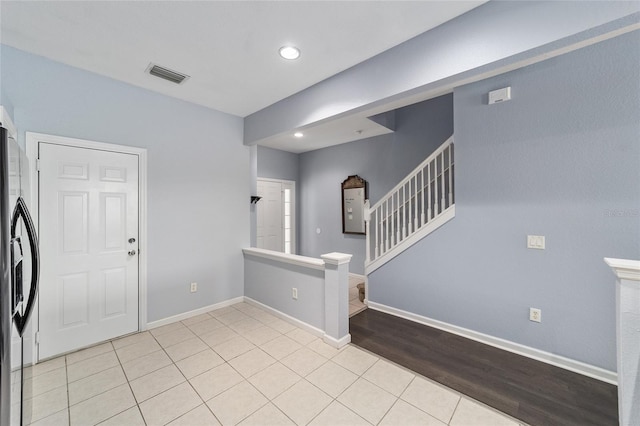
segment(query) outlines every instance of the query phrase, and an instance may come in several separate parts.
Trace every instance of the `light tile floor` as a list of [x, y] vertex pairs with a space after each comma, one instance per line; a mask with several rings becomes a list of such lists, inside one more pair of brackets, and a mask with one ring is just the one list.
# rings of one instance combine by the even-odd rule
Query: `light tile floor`
[[322, 340], [252, 305], [240, 303], [185, 320], [102, 344], [38, 364], [25, 372], [33, 376], [32, 400], [28, 404], [35, 425], [208, 425], [447, 425], [519, 425], [513, 419], [401, 367], [351, 345], [339, 350], [326, 345]]

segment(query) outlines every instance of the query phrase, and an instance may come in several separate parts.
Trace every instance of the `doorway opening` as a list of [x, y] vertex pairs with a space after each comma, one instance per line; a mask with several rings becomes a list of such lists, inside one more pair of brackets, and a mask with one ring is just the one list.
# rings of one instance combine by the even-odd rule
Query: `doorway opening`
[[256, 247], [291, 254], [296, 254], [296, 218], [295, 181], [257, 178], [257, 195], [262, 197], [256, 207], [257, 214]]

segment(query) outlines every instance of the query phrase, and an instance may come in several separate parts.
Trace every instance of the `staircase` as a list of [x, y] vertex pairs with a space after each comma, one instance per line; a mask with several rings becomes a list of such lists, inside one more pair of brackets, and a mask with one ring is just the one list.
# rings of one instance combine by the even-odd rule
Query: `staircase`
[[454, 167], [454, 151], [453, 136], [451, 136], [401, 182], [370, 208], [367, 204], [365, 213], [366, 227], [366, 254], [365, 271], [367, 275], [383, 265], [427, 235], [434, 231], [455, 216]]

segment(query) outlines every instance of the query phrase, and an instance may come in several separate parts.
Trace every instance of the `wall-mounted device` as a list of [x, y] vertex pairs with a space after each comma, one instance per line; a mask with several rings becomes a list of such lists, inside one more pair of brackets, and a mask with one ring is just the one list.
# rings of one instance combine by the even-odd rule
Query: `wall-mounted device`
[[259, 196], [251, 196], [250, 202], [252, 203], [250, 204], [255, 204], [263, 197]]
[[500, 89], [489, 92], [488, 97], [488, 103], [489, 105], [510, 100], [511, 100], [511, 87], [506, 87], [501, 89]]

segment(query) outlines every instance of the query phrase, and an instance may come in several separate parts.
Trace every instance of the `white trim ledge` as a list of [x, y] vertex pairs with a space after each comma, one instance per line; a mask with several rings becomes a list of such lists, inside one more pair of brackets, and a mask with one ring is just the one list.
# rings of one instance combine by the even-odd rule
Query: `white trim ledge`
[[325, 270], [325, 262], [320, 259], [297, 255], [289, 254], [258, 248], [243, 248], [242, 250], [245, 255], [262, 258], [304, 267], [321, 270]]
[[152, 329], [160, 327], [169, 324], [187, 319], [204, 313], [223, 308], [235, 304], [240, 303], [244, 301], [244, 296], [234, 298], [211, 305], [200, 308], [190, 311], [179, 314], [162, 319], [147, 323], [147, 329]]
[[618, 279], [622, 279], [636, 281], [640, 281], [640, 261], [636, 260], [619, 259], [611, 258], [604, 258], [605, 263], [612, 268], [614, 273]]
[[451, 333], [510, 352], [552, 365], [602, 381], [610, 384], [617, 385], [617, 373], [581, 362], [499, 338], [447, 323], [402, 310], [374, 302], [368, 301], [369, 308]]
[[352, 256], [351, 254], [347, 254], [335, 252], [330, 253], [321, 255], [321, 259], [323, 260], [325, 264], [338, 265], [346, 264], [350, 262]]

